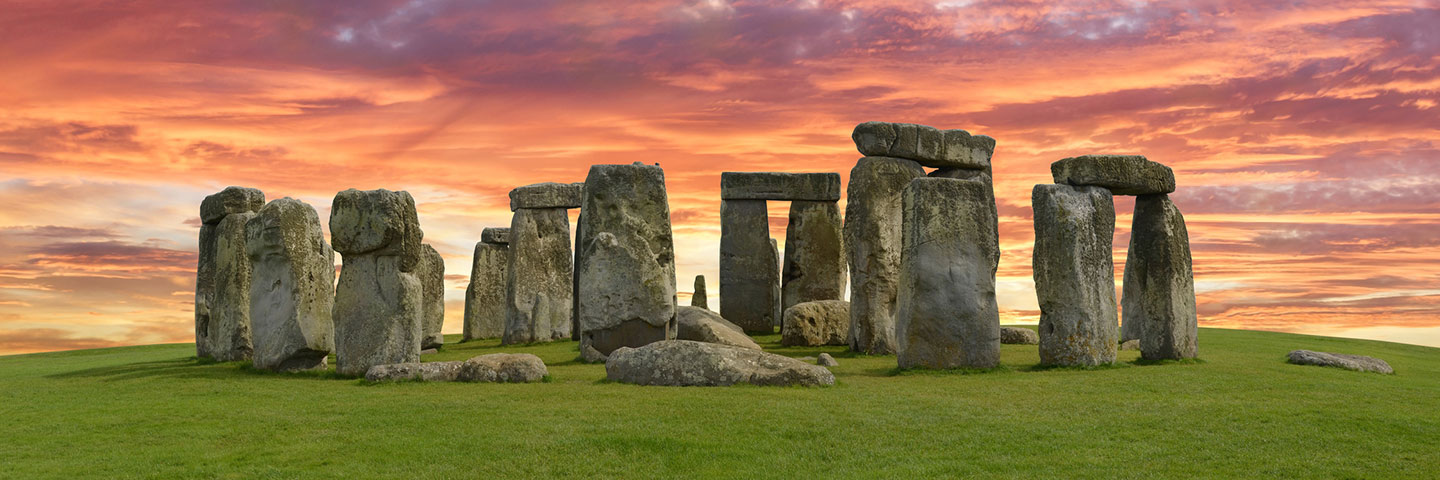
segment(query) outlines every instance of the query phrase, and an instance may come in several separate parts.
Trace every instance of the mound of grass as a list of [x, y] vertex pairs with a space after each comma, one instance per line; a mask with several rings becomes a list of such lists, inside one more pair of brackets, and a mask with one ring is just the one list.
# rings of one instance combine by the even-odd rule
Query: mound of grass
[[[1137, 352], [1121, 351], [1121, 365], [1095, 369], [1041, 369], [1034, 345], [1003, 345], [1002, 367], [984, 372], [896, 372], [894, 356], [854, 355], [839, 347], [779, 347], [777, 334], [757, 338], [767, 350], [796, 358], [828, 352], [839, 360], [834, 388], [727, 387], [723, 388], [647, 387], [604, 382], [604, 367], [579, 363], [574, 342], [505, 347], [493, 340], [449, 345], [424, 361], [457, 360], [492, 352], [534, 353], [549, 365], [550, 381], [531, 384], [367, 383], [322, 372], [277, 375], [242, 364], [198, 361], [188, 343], [0, 357], [0, 478], [156, 477], [161, 478], [625, 478], [648, 477], [801, 478], [1029, 477], [1033, 478], [1432, 477], [1440, 470], [1440, 349], [1380, 342], [1233, 330], [1201, 329], [1201, 362], [1136, 364]], [[1397, 374], [1385, 375], [1285, 364], [1285, 353], [1298, 348], [1378, 356], [1390, 362]]]

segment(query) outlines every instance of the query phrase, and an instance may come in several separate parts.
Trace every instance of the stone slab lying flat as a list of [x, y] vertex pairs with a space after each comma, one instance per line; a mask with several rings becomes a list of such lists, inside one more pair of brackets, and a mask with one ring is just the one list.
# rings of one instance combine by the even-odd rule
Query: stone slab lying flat
[[565, 183], [545, 182], [515, 188], [510, 191], [510, 209], [514, 211], [521, 208], [562, 208], [566, 209], [577, 208], [581, 206], [584, 183]]
[[721, 178], [721, 200], [838, 201], [840, 197], [841, 183], [838, 173], [789, 173], [767, 172], [723, 172]]
[[377, 365], [370, 368], [365, 375], [366, 380], [373, 382], [389, 381], [420, 380], [431, 382], [477, 382], [500, 383], [528, 383], [541, 381], [549, 373], [542, 360], [532, 354], [515, 354], [497, 353], [479, 356], [463, 361], [408, 363]]
[[1296, 350], [1288, 353], [1288, 363], [1300, 365], [1311, 365], [1341, 368], [1355, 371], [1394, 374], [1393, 368], [1385, 361], [1374, 357], [1305, 350]]
[[668, 340], [653, 343], [637, 348], [623, 347], [614, 351], [606, 362], [607, 378], [612, 381], [644, 385], [671, 386], [726, 386], [742, 383], [764, 386], [779, 386], [800, 385], [805, 386], [834, 385], [834, 376], [828, 369], [792, 358], [741, 347], [683, 340]]
[[856, 126], [852, 134], [852, 139], [861, 153], [867, 156], [886, 156], [913, 160], [926, 167], [989, 170], [996, 143], [993, 138], [983, 135], [973, 135], [963, 129], [941, 130], [929, 126], [905, 123], [865, 122]]
[[1078, 186], [1099, 186], [1110, 190], [1113, 195], [1140, 195], [1170, 193], [1175, 191], [1176, 183], [1172, 169], [1159, 163], [1151, 161], [1140, 155], [1086, 155], [1077, 157], [1066, 158], [1050, 164], [1054, 183]]
[[481, 237], [481, 242], [488, 244], [503, 245], [508, 245], [510, 241], [510, 227], [487, 227], [482, 230]]
[[704, 308], [692, 306], [679, 306], [677, 310], [677, 332], [676, 339], [728, 345], [756, 350], [763, 349], [746, 335], [740, 327], [724, 319], [714, 312]]

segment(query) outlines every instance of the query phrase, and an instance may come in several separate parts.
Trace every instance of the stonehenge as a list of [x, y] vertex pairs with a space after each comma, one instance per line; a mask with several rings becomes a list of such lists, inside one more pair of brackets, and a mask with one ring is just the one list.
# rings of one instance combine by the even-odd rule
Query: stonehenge
[[475, 246], [470, 277], [466, 291], [462, 341], [497, 338], [503, 335], [505, 325], [506, 281], [508, 268], [509, 240], [509, 228], [490, 227], [482, 230], [481, 239]]
[[1122, 325], [1127, 326], [1140, 342], [1142, 358], [1153, 360], [1194, 358], [1197, 354], [1197, 315], [1188, 235], [1183, 216], [1166, 194], [1140, 195], [1136, 201], [1123, 281], [1122, 309], [1123, 315]]
[[200, 207], [202, 226], [200, 231], [195, 304], [196, 357], [225, 361], [250, 360], [253, 349], [250, 310], [250, 297], [252, 269], [246, 250], [246, 224], [265, 203], [263, 192], [256, 189], [232, 186], [204, 198]]
[[325, 241], [317, 213], [312, 206], [287, 197], [269, 202], [246, 224], [246, 249], [253, 271], [249, 297], [253, 339], [253, 365], [257, 368], [280, 371], [306, 370], [326, 367], [326, 356], [334, 351], [334, 329], [332, 318], [335, 273], [333, 249]]
[[408, 192], [383, 190], [362, 191], [351, 189], [337, 193], [333, 202], [329, 223], [334, 250], [342, 254], [342, 266], [333, 308], [335, 336], [336, 373], [346, 376], [362, 376], [374, 365], [418, 362], [421, 340], [423, 309], [422, 285], [415, 272], [421, 262], [423, 233], [420, 229], [414, 201]]
[[583, 189], [580, 184], [564, 184], [551, 182], [518, 187], [510, 192], [510, 204], [513, 214], [509, 232], [509, 259], [506, 275], [506, 318], [502, 344], [544, 342], [571, 337], [572, 327], [573, 269], [567, 209], [579, 208]]
[[[840, 178], [836, 173], [723, 172], [721, 181], [720, 314], [743, 328], [749, 333], [772, 333], [785, 306], [813, 300], [839, 300], [843, 294], [846, 275], [838, 203], [840, 195]], [[791, 201], [790, 225], [787, 229], [785, 275], [783, 279], [776, 267], [778, 260], [773, 249], [767, 251], [766, 246], [770, 243], [767, 204], [769, 200]]]
[[593, 165], [586, 179], [582, 205], [583, 243], [578, 245], [580, 264], [576, 267], [582, 281], [577, 292], [579, 309], [576, 316], [580, 330], [580, 347], [606, 355], [621, 347], [639, 347], [650, 343], [676, 338], [676, 298], [675, 259], [664, 173], [659, 166], [637, 163], [629, 165]]
[[1041, 363], [1046, 365], [1089, 366], [1113, 363], [1116, 358], [1118, 329], [1111, 247], [1115, 218], [1113, 202], [1109, 191], [1101, 187], [1042, 184], [1034, 187], [1032, 194], [1034, 213], [1035, 242], [1032, 259], [1034, 280], [1041, 313], [1039, 328]]

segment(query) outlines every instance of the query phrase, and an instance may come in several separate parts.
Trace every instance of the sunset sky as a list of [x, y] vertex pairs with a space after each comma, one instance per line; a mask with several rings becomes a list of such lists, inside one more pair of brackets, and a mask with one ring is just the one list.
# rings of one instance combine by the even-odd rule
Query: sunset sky
[[[1095, 153], [1137, 153], [1175, 168], [1179, 190], [1172, 196], [1188, 220], [1201, 325], [1373, 338], [1440, 346], [1440, 11], [1431, 1], [1209, 2], [806, 1], [776, 2], [512, 1], [236, 2], [0, 0], [0, 321], [0, 354], [193, 340], [193, 303], [200, 200], [230, 184], [261, 188], [270, 199], [292, 196], [313, 205], [326, 220], [334, 193], [347, 188], [408, 190], [415, 196], [425, 237], [447, 260], [447, 333], [458, 333], [471, 253], [483, 227], [509, 225], [507, 191], [524, 183], [583, 181], [590, 163], [658, 162], [666, 170], [683, 304], [695, 274], [706, 275], [716, 301], [721, 171], [839, 172], [845, 180], [859, 155], [849, 137], [854, 124], [872, 120], [919, 123], [992, 136], [1002, 253], [998, 284], [1003, 323], [1034, 323], [1039, 315], [1031, 279], [1031, 187], [1051, 181], [1048, 164], [1063, 157]], [[1121, 273], [1133, 201], [1117, 197], [1116, 277]], [[783, 240], [787, 204], [772, 205], [772, 235]]]

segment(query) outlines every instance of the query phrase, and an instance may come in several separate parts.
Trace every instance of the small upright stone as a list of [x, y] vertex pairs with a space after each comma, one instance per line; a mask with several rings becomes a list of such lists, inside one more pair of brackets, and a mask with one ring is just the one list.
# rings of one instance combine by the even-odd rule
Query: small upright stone
[[832, 201], [793, 201], [790, 206], [782, 273], [782, 311], [799, 303], [823, 300], [839, 300], [843, 298], [847, 276], [847, 268], [842, 236], [842, 223], [837, 203]]
[[1139, 155], [1086, 155], [1068, 158], [1052, 163], [1051, 170], [1055, 183], [1076, 186], [1097, 186], [1107, 188], [1113, 195], [1138, 195], [1171, 193], [1177, 188], [1173, 172], [1169, 167], [1149, 160]]
[[922, 167], [912, 160], [886, 157], [863, 157], [851, 171], [847, 194], [847, 203], [843, 231], [850, 275], [851, 317], [848, 342], [852, 351], [878, 355], [891, 354], [896, 351], [894, 317], [902, 247], [902, 193], [911, 180], [926, 175]]
[[992, 259], [998, 255], [998, 239], [989, 227], [995, 220], [985, 184], [979, 181], [924, 177], [913, 179], [903, 194], [903, 247], [896, 319], [896, 333], [898, 341], [898, 363], [901, 368], [991, 368], [998, 365], [1000, 353], [999, 317], [995, 294], [995, 268]]
[[1143, 358], [1151, 360], [1195, 358], [1198, 351], [1197, 315], [1188, 234], [1183, 216], [1167, 195], [1140, 195], [1136, 201], [1123, 284], [1123, 326], [1132, 334], [1124, 339], [1139, 338]]
[[708, 296], [706, 291], [705, 278], [703, 275], [696, 275], [694, 282], [693, 292], [691, 302], [691, 306], [708, 309]]
[[[239, 313], [234, 302], [245, 300], [248, 311], [248, 268], [236, 265], [226, 265], [225, 272], [228, 277], [223, 283], [232, 286], [221, 298], [216, 298], [217, 273], [220, 269], [218, 251], [220, 240], [219, 224], [227, 215], [254, 213], [264, 205], [264, 196], [261, 190], [232, 186], [203, 199], [200, 209], [201, 224], [199, 240], [194, 316], [197, 358], [215, 358], [216, 342], [233, 346], [239, 343], [246, 349], [250, 346], [248, 313], [243, 324], [244, 332], [226, 331], [239, 326], [233, 316]], [[240, 235], [239, 239], [227, 239], [227, 256], [222, 259], [227, 262], [242, 260], [246, 262], [244, 248], [244, 219], [226, 226], [228, 235]], [[242, 282], [247, 286], [246, 297], [234, 297], [236, 282]], [[222, 356], [235, 359], [236, 352], [225, 352]], [[216, 315], [224, 316], [225, 327]], [[237, 359], [244, 358], [249, 353], [242, 352]], [[236, 253], [237, 240], [240, 250]]]
[[279, 371], [295, 371], [326, 367], [326, 356], [334, 351], [334, 330], [332, 318], [335, 273], [333, 249], [325, 242], [317, 212], [309, 205], [289, 197], [271, 201], [246, 223], [246, 250], [253, 269], [250, 297], [253, 338], [253, 364], [257, 368]]
[[[506, 281], [508, 266], [508, 244], [485, 242], [486, 235], [482, 232], [482, 242], [476, 243], [469, 283], [466, 290], [463, 335], [463, 341], [502, 337], [505, 326], [505, 307]], [[495, 230], [505, 230], [505, 239], [508, 243], [508, 228], [502, 229], [486, 228], [484, 232]]]
[[913, 160], [927, 167], [989, 170], [995, 146], [995, 139], [982, 135], [972, 135], [964, 130], [940, 130], [929, 126], [905, 123], [865, 122], [856, 126], [852, 134], [858, 150], [866, 156], [893, 157]]
[[1111, 245], [1114, 228], [1114, 209], [1111, 194], [1103, 188], [1044, 184], [1034, 186], [1032, 197], [1035, 237], [1033, 260], [1034, 281], [1041, 313], [1039, 325], [1041, 363], [1045, 365], [1090, 366], [1114, 363], [1116, 357], [1118, 330]]
[[444, 343], [442, 330], [444, 321], [444, 275], [445, 267], [443, 257], [429, 244], [422, 244], [422, 256], [416, 274], [421, 283], [423, 302], [421, 349], [439, 349]]
[[346, 376], [362, 376], [375, 365], [414, 363], [419, 361], [423, 295], [421, 283], [414, 273], [420, 262], [423, 233], [419, 228], [414, 199], [407, 192], [383, 190], [362, 191], [351, 189], [338, 193], [333, 202], [329, 224], [335, 251], [341, 253], [343, 262], [333, 307], [335, 335], [336, 372]]

